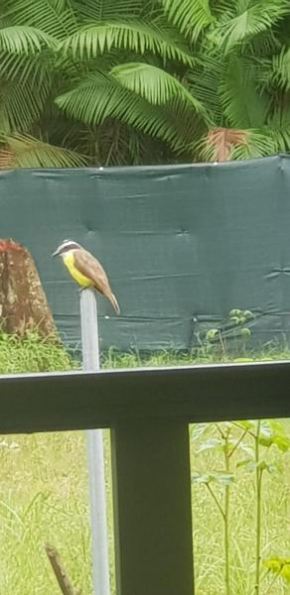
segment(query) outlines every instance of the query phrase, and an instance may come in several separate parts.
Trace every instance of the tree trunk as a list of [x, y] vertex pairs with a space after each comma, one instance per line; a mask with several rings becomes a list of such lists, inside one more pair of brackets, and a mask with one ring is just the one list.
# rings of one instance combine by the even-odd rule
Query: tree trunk
[[43, 337], [51, 337], [54, 341], [57, 336], [57, 330], [43, 289], [40, 281], [39, 276], [31, 255], [27, 249], [10, 239], [0, 239], [0, 322], [1, 330], [10, 334], [17, 334], [21, 336], [29, 329], [35, 330]]

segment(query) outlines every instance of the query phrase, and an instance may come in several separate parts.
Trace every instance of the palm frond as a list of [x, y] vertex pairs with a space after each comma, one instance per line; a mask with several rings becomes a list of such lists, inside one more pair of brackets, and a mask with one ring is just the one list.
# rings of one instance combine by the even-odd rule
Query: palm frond
[[144, 2], [140, 0], [72, 0], [72, 5], [75, 11], [82, 22], [105, 21], [109, 21], [121, 18], [128, 20], [135, 18], [140, 15], [144, 6]]
[[210, 9], [208, 0], [161, 0], [163, 6], [168, 18], [173, 24], [179, 28], [182, 33], [192, 41], [195, 41], [199, 36], [202, 30], [215, 21]]
[[48, 84], [42, 84], [40, 88], [35, 87], [28, 81], [20, 86], [16, 80], [6, 81], [2, 79], [0, 86], [0, 130], [4, 131], [8, 133], [15, 131], [27, 131], [30, 127], [34, 120], [39, 118], [45, 101], [50, 90], [49, 79], [45, 82]]
[[279, 54], [274, 56], [272, 60], [272, 75], [271, 77], [273, 82], [277, 84], [281, 87], [287, 90], [290, 88], [290, 48], [284, 46]]
[[260, 129], [248, 129], [240, 130], [220, 128], [213, 129], [201, 138], [194, 146], [195, 151], [202, 160], [216, 162], [228, 160], [254, 159], [275, 154], [283, 150], [283, 141], [281, 144], [281, 137], [277, 130], [270, 134], [268, 128], [265, 127]]
[[274, 142], [276, 146], [276, 152], [288, 152], [290, 149], [290, 97], [288, 92], [285, 96], [284, 101], [284, 105], [278, 105], [274, 111], [271, 117], [267, 122], [267, 127], [264, 127], [264, 133], [267, 133], [272, 142]]
[[237, 13], [237, 0], [217, 0], [217, 2], [211, 2], [211, 10], [212, 14], [216, 17], [217, 21], [221, 24], [235, 17]]
[[62, 39], [73, 33], [77, 28], [77, 19], [72, 7], [70, 0], [6, 0], [3, 18], [9, 21], [11, 25], [28, 25], [36, 28], [56, 39]]
[[213, 128], [207, 132], [205, 136], [201, 138], [201, 140], [196, 143], [195, 148], [198, 152], [201, 158], [207, 161], [219, 162], [229, 160], [232, 156], [233, 151], [236, 146], [244, 146], [247, 142], [247, 131], [243, 130], [219, 127]]
[[231, 127], [240, 128], [257, 128], [261, 126], [265, 123], [266, 116], [269, 110], [270, 98], [258, 91], [256, 85], [257, 75], [256, 73], [257, 69], [253, 61], [247, 61], [234, 55], [230, 57], [221, 77], [218, 91], [225, 118]]
[[187, 85], [194, 96], [204, 105], [208, 112], [212, 114], [212, 120], [218, 125], [222, 125], [223, 117], [223, 113], [219, 95], [219, 88], [220, 82], [224, 74], [226, 68], [226, 64], [224, 60], [221, 60], [220, 54], [212, 56], [208, 56], [205, 52], [199, 56], [201, 64], [187, 71], [185, 76], [187, 83]]
[[16, 54], [8, 54], [4, 52], [0, 52], [0, 78], [11, 81], [16, 81], [19, 86], [29, 84], [30, 87], [34, 87], [37, 92], [40, 87], [42, 91], [44, 85], [45, 89], [49, 85], [52, 78], [53, 70], [53, 59], [51, 53], [42, 52], [33, 56], [29, 56]]
[[241, 144], [234, 147], [232, 152], [231, 159], [250, 159], [259, 158], [275, 154], [279, 151], [277, 144], [274, 137], [269, 136], [266, 129], [253, 129], [247, 131], [247, 141], [245, 144]]
[[175, 77], [163, 70], [153, 65], [142, 63], [130, 63], [117, 66], [111, 70], [111, 74], [122, 86], [147, 100], [148, 102], [156, 105], [165, 104], [175, 96], [186, 103], [188, 107], [201, 114], [206, 118], [206, 112], [203, 106], [186, 88], [183, 84], [178, 81]]
[[175, 118], [171, 117], [165, 106], [154, 106], [141, 97], [125, 88], [112, 76], [103, 72], [97, 72], [88, 77], [72, 90], [56, 98], [56, 104], [70, 117], [90, 125], [100, 124], [108, 118], [113, 118], [126, 123], [142, 133], [165, 141], [176, 151], [184, 149], [185, 138], [181, 136], [178, 126], [178, 112], [175, 112]]
[[2, 142], [5, 143], [2, 149], [0, 149], [0, 168], [3, 169], [23, 167], [26, 168], [51, 167], [77, 167], [84, 166], [87, 162], [86, 158], [72, 151], [50, 145], [32, 137], [27, 135], [14, 134], [14, 135], [2, 137]]
[[139, 54], [144, 54], [150, 52], [157, 54], [165, 58], [176, 59], [185, 64], [194, 64], [196, 61], [184, 42], [172, 31], [169, 34], [155, 25], [139, 21], [133, 22], [100, 22], [85, 26], [72, 35], [66, 38], [60, 45], [60, 50], [66, 55], [71, 54], [74, 58], [87, 59], [94, 58], [114, 48], [121, 50], [132, 50]]
[[45, 48], [53, 48], [57, 46], [53, 38], [41, 30], [30, 26], [12, 26], [10, 27], [0, 29], [0, 51], [15, 54], [21, 54], [32, 55], [41, 52]]
[[281, 41], [277, 35], [277, 27], [264, 31], [251, 39], [247, 41], [247, 43], [241, 45], [240, 48], [241, 55], [255, 59], [253, 60], [258, 60], [271, 59], [271, 57], [281, 50], [282, 46]]
[[274, 0], [268, 1], [260, 0], [251, 5], [247, 3], [243, 10], [235, 17], [220, 25], [220, 33], [223, 37], [223, 43], [224, 51], [228, 52], [237, 44], [253, 37], [267, 30], [270, 30], [274, 23], [278, 23], [289, 11], [289, 5], [287, 0]]

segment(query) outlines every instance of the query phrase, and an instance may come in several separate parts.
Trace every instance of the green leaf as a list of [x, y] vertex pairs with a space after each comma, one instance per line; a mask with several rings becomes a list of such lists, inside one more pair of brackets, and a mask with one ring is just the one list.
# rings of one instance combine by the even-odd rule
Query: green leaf
[[21, 54], [32, 55], [41, 52], [45, 47], [50, 48], [56, 48], [56, 41], [50, 36], [41, 30], [30, 26], [12, 26], [0, 29], [0, 51], [16, 54]]
[[269, 108], [270, 99], [258, 92], [256, 87], [257, 69], [253, 62], [246, 61], [239, 57], [235, 56], [231, 56], [221, 76], [219, 88], [219, 95], [224, 114], [231, 127], [244, 129], [258, 127], [264, 125]]
[[245, 310], [244, 313], [244, 317], [245, 315], [246, 319], [251, 319], [255, 318], [255, 317], [254, 313], [249, 310]]
[[196, 41], [202, 31], [215, 20], [211, 13], [208, 0], [161, 0], [169, 20], [180, 29], [181, 32], [192, 41]]
[[111, 70], [111, 74], [122, 86], [135, 93], [141, 96], [149, 102], [155, 104], [161, 104], [166, 103], [172, 98], [176, 96], [191, 108], [200, 113], [206, 117], [205, 109], [200, 102], [193, 97], [189, 91], [174, 77], [163, 70], [149, 64], [137, 63], [130, 63], [115, 67]]
[[78, 167], [86, 165], [86, 158], [72, 151], [50, 145], [28, 135], [15, 134], [10, 136], [2, 136], [2, 142], [5, 142], [5, 147], [0, 152], [0, 168], [4, 169], [22, 167], [28, 168], [49, 167]]
[[220, 81], [225, 68], [224, 60], [221, 60], [221, 54], [212, 56], [207, 54], [207, 50], [206, 49], [197, 55], [200, 63], [193, 68], [187, 71], [186, 78], [187, 84], [196, 98], [203, 103], [208, 111], [212, 114], [212, 118], [214, 122], [221, 122], [223, 118], [222, 108], [218, 92]]
[[80, 29], [72, 35], [66, 38], [60, 45], [60, 49], [65, 55], [70, 54], [75, 58], [90, 59], [98, 56], [115, 48], [122, 50], [132, 50], [138, 54], [144, 55], [150, 52], [157, 54], [164, 58], [175, 59], [180, 60], [182, 63], [191, 65], [196, 63], [196, 59], [190, 52], [183, 40], [164, 28], [159, 27], [153, 23], [148, 23], [140, 21], [118, 22], [106, 22], [92, 23]]
[[247, 468], [252, 471], [253, 470], [257, 467], [256, 466], [254, 459], [253, 461], [253, 458], [247, 458], [237, 462], [236, 466], [237, 468], [241, 468], [242, 467]]
[[42, 95], [44, 91], [47, 93], [52, 81], [53, 67], [51, 63], [51, 56], [49, 52], [47, 54], [44, 52], [31, 56], [15, 54], [8, 54], [0, 51], [0, 77], [7, 81], [16, 81], [19, 86], [28, 84], [32, 88], [36, 87], [35, 91]]
[[212, 423], [199, 423], [197, 424], [193, 424], [191, 427], [190, 431], [190, 435], [192, 440], [196, 440], [207, 433], [212, 429], [213, 425]]
[[76, 30], [77, 26], [76, 16], [70, 4], [67, 0], [6, 0], [5, 5], [5, 15], [13, 25], [28, 25], [36, 28], [56, 39], [61, 39], [71, 34]]
[[8, 133], [15, 131], [24, 131], [28, 129], [37, 118], [39, 118], [49, 91], [49, 84], [45, 84], [37, 89], [35, 85], [30, 83], [29, 79], [20, 86], [17, 80], [9, 81], [2, 80], [0, 87], [0, 131]]
[[283, 47], [278, 55], [274, 55], [272, 62], [271, 76], [270, 80], [287, 90], [290, 88], [290, 48], [283, 46]]
[[251, 430], [256, 428], [256, 422], [251, 420], [238, 420], [240, 421], [235, 421], [235, 424], [239, 426], [244, 429]]
[[206, 340], [210, 341], [216, 338], [219, 334], [219, 330], [214, 328], [207, 331], [206, 336]]
[[240, 324], [241, 320], [238, 316], [231, 316], [230, 320], [231, 320], [232, 323], [236, 324]]
[[126, 19], [135, 18], [139, 15], [144, 7], [142, 0], [118, 0], [72, 0], [72, 6], [82, 21], [93, 21], [117, 19], [121, 17]]
[[290, 448], [290, 437], [286, 436], [282, 429], [280, 424], [274, 423], [270, 421], [266, 421], [261, 423], [261, 431], [259, 437], [259, 443], [269, 449], [272, 445], [276, 445], [281, 452], [287, 452]]
[[275, 465], [271, 463], [269, 463], [264, 459], [260, 459], [255, 465], [256, 469], [258, 469], [261, 471], [268, 471], [269, 473], [273, 473], [275, 469]]
[[245, 338], [249, 338], [251, 335], [251, 330], [248, 328], [242, 328], [241, 331], [241, 335]]
[[238, 309], [232, 309], [229, 313], [229, 318], [236, 317], [240, 317], [242, 313], [242, 310]]
[[254, 452], [253, 448], [246, 443], [242, 441], [238, 440], [231, 439], [230, 441], [230, 445], [234, 447], [237, 445], [237, 450], [244, 452], [250, 456], [252, 457], [254, 456]]
[[278, 141], [266, 126], [264, 129], [250, 129], [246, 131], [246, 142], [237, 145], [232, 149], [231, 158], [234, 159], [252, 159], [275, 154], [280, 151]]
[[191, 124], [195, 125], [194, 111], [189, 119], [188, 106], [182, 105], [178, 98], [174, 98], [171, 105], [164, 107], [151, 105], [141, 97], [123, 87], [115, 77], [103, 71], [98, 71], [82, 80], [76, 88], [56, 98], [56, 104], [69, 116], [90, 125], [94, 125], [104, 122], [106, 118], [115, 118], [122, 122], [124, 122], [145, 134], [162, 139], [177, 151], [182, 150], [191, 134]]
[[[204, 451], [211, 450], [219, 452], [220, 451], [224, 451], [226, 446], [226, 440], [222, 438], [209, 438], [200, 444], [196, 450], [196, 454]], [[245, 443], [237, 439], [231, 438], [227, 438], [227, 443], [229, 447], [236, 447], [238, 444], [238, 449], [245, 452], [249, 455], [253, 456], [253, 449]]]
[[266, 470], [268, 473], [272, 474], [275, 470], [276, 468], [274, 464], [270, 463], [269, 464], [266, 460], [262, 459], [257, 462], [252, 458], [248, 458], [238, 462], [236, 466], [238, 468], [244, 467], [251, 471], [254, 471], [258, 469], [262, 472]]
[[191, 477], [193, 483], [204, 484], [217, 483], [221, 485], [227, 486], [233, 483], [235, 478], [234, 479], [234, 474], [230, 473], [218, 472], [214, 472], [210, 473], [202, 474], [197, 473], [193, 473]]
[[198, 453], [210, 450], [217, 451], [223, 451], [224, 449], [224, 442], [222, 439], [216, 438], [210, 438], [204, 442], [196, 449], [196, 453]]
[[281, 557], [275, 556], [270, 558], [263, 560], [263, 564], [265, 568], [266, 568], [271, 572], [280, 576], [288, 583], [290, 583], [290, 557]]
[[252, 37], [256, 36], [265, 31], [271, 29], [274, 23], [279, 22], [289, 11], [289, 6], [287, 0], [275, 0], [265, 3], [265, 0], [260, 0], [251, 5], [246, 2], [240, 13], [235, 17], [220, 26], [220, 32], [223, 37], [223, 45], [225, 52], [228, 52], [237, 44]]

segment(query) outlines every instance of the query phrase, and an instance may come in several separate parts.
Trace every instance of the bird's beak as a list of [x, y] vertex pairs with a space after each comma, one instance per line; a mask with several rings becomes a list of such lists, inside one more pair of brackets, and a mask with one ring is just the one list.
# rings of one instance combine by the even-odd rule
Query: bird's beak
[[58, 248], [56, 251], [51, 254], [51, 257], [55, 257], [58, 256]]

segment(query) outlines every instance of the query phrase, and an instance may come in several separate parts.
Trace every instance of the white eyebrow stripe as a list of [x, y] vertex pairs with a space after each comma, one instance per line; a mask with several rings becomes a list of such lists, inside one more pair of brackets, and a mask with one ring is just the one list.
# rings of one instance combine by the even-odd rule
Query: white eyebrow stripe
[[75, 249], [79, 249], [82, 247], [79, 244], [73, 241], [65, 241], [59, 246], [59, 250], [61, 250], [65, 248], [73, 250]]

